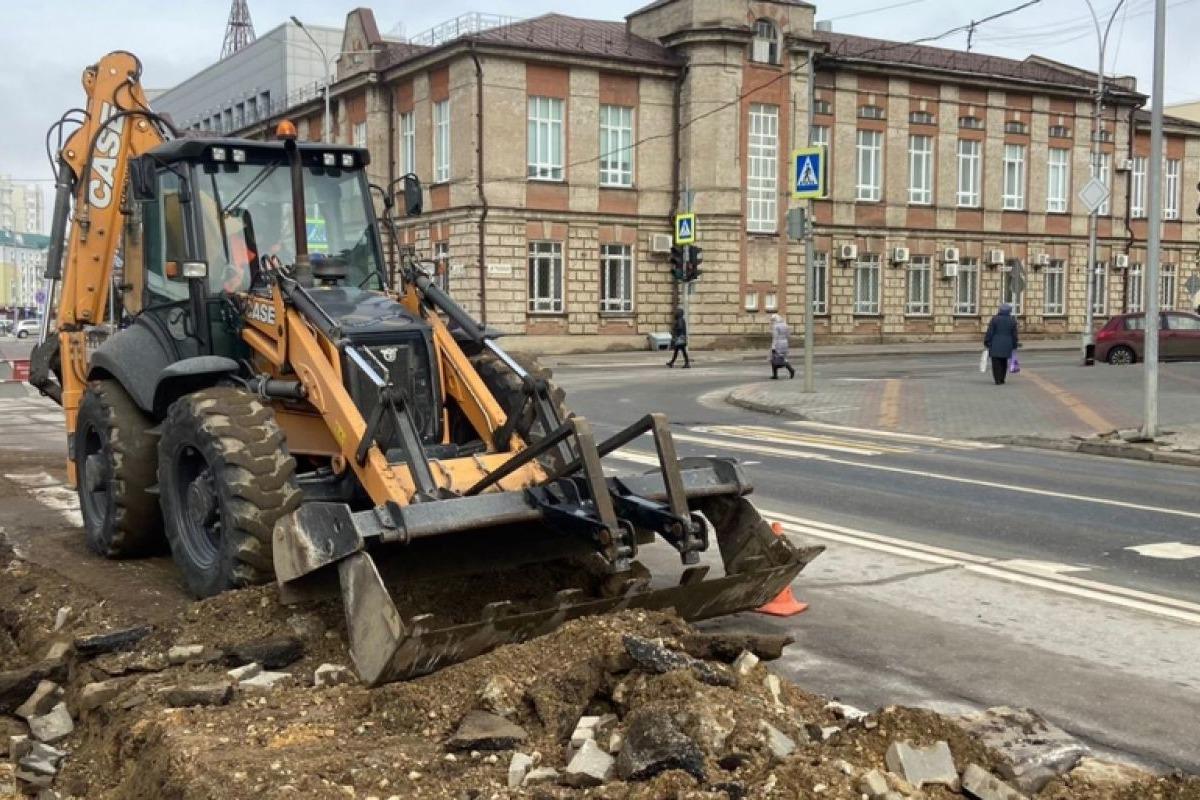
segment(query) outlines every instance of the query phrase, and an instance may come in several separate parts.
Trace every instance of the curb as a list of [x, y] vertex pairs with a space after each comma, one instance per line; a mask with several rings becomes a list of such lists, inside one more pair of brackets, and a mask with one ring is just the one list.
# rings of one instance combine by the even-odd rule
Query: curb
[[737, 389], [733, 389], [724, 399], [727, 404], [747, 410], [801, 421], [811, 421], [812, 418], [779, 406], [775, 406], [741, 398], [737, 396]]
[[1012, 436], [989, 437], [980, 440], [1008, 445], [1077, 453], [1129, 460], [1167, 464], [1181, 466], [1200, 467], [1200, 454], [1157, 450], [1126, 444], [1120, 444], [1087, 440], [1067, 440], [1044, 437], [1018, 435]]

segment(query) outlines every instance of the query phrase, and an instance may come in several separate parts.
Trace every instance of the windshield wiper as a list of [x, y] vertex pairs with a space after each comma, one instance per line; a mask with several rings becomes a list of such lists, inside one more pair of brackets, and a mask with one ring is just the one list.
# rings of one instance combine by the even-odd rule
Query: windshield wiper
[[232, 209], [236, 207], [246, 200], [253, 192], [257, 190], [266, 179], [279, 167], [281, 162], [273, 162], [273, 163], [265, 165], [259, 173], [221, 209], [222, 215], [228, 215]]

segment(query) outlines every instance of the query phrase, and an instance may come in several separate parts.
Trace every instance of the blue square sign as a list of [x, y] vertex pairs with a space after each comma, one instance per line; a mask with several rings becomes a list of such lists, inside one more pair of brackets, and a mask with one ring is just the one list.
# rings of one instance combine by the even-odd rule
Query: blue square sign
[[675, 231], [674, 240], [676, 245], [680, 245], [693, 244], [696, 239], [696, 215], [693, 213], [682, 213], [675, 216]]
[[825, 197], [826, 192], [826, 155], [824, 146], [814, 146], [795, 150], [792, 154], [793, 198], [798, 199]]

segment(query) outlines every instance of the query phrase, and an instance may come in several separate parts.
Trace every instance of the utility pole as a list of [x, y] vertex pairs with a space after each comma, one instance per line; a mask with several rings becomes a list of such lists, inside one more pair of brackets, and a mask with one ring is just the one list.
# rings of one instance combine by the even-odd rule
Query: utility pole
[[1150, 161], [1147, 178], [1149, 183], [1147, 198], [1149, 204], [1148, 221], [1145, 318], [1145, 356], [1143, 362], [1144, 388], [1144, 419], [1141, 434], [1145, 440], [1154, 440], [1158, 431], [1158, 386], [1159, 330], [1160, 324], [1158, 279], [1160, 262], [1162, 206], [1163, 112], [1166, 0], [1156, 0], [1155, 14]]
[[[809, 199], [807, 205], [807, 224], [805, 234], [805, 288], [803, 375], [803, 393], [811, 393], [815, 392], [814, 367], [814, 338], [815, 334], [814, 311], [815, 272], [813, 231], [815, 223], [814, 211], [816, 206], [813, 200]], [[807, 122], [807, 132], [803, 140], [811, 147], [812, 142], [812, 112], [815, 96], [815, 74], [814, 51], [810, 50], [808, 54], [807, 106], [805, 118]]]
[[317, 50], [321, 57], [325, 72], [324, 93], [323, 142], [332, 143], [331, 130], [330, 93], [331, 78], [329, 61], [324, 50], [316, 39], [296, 16], [292, 15], [290, 19], [307, 37]]

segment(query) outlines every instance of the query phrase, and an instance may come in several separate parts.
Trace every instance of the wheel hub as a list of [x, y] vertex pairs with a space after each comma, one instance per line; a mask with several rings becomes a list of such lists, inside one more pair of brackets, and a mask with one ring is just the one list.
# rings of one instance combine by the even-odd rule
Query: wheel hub
[[218, 506], [211, 476], [207, 470], [189, 484], [187, 491], [187, 505], [188, 513], [193, 523], [200, 528], [207, 529], [216, 521]]
[[92, 453], [87, 456], [84, 463], [84, 484], [89, 491], [94, 492], [103, 491], [106, 487], [108, 480], [107, 460], [102, 453]]

